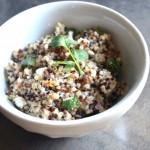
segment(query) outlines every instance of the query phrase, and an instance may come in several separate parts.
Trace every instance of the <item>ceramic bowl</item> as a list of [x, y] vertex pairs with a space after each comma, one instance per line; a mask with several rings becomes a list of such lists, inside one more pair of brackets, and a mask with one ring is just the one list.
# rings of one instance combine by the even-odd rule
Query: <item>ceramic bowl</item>
[[[44, 4], [27, 10], [18, 14], [10, 19], [0, 27], [0, 75], [1, 73], [0, 82], [0, 110], [6, 117], [26, 130], [33, 132], [42, 134], [51, 137], [76, 137], [84, 135], [101, 128], [102, 129], [107, 125], [115, 121], [129, 110], [137, 100], [143, 89], [147, 79], [149, 70], [149, 57], [147, 45], [142, 35], [135, 25], [125, 17], [119, 13], [111, 9], [97, 4], [85, 2], [73, 1], [63, 1], [61, 2], [56, 2]], [[25, 114], [18, 110], [10, 103], [5, 94], [6, 85], [4, 75], [4, 68], [9, 61], [12, 50], [23, 47], [29, 43], [33, 42], [39, 39], [46, 34], [52, 31], [54, 26], [58, 20], [72, 27], [81, 28], [91, 27], [96, 25], [106, 29], [113, 35], [114, 41], [121, 52], [123, 60], [124, 65], [123, 66], [123, 76], [126, 81], [128, 86], [128, 90], [124, 97], [116, 104], [109, 109], [99, 114], [89, 117], [77, 120], [67, 121], [56, 121], [46, 120], [38, 118]]]

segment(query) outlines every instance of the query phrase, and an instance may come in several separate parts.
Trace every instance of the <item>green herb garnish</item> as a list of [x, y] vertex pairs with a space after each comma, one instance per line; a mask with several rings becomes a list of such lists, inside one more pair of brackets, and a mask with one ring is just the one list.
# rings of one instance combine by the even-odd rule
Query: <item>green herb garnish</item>
[[37, 65], [36, 64], [36, 56], [32, 54], [28, 55], [30, 54], [26, 55], [22, 62], [22, 65], [25, 66], [29, 67]]
[[71, 70], [71, 69], [75, 67], [75, 63], [72, 61], [54, 61], [54, 64], [57, 65], [64, 65], [66, 67], [64, 68], [66, 72], [70, 72]]
[[80, 102], [76, 96], [74, 96], [74, 97], [66, 100], [62, 102], [62, 107], [68, 110], [73, 110], [75, 108], [79, 108], [80, 106]]
[[86, 50], [82, 50], [74, 49], [73, 52], [74, 56], [78, 62], [80, 62], [85, 61], [89, 59], [89, 56]]
[[76, 64], [72, 61], [54, 61], [54, 64], [59, 65], [68, 65], [74, 67], [75, 65]]
[[72, 72], [70, 71], [74, 68], [75, 71], [75, 68], [73, 66], [67, 65], [66, 65], [64, 69], [65, 72]]
[[70, 45], [75, 45], [76, 43], [74, 40], [62, 35], [60, 35], [53, 37], [53, 38], [51, 42], [51, 46], [54, 47], [61, 47], [61, 46], [67, 49], [68, 49], [72, 46]]
[[53, 37], [51, 44], [52, 47], [61, 47], [61, 46], [65, 48], [69, 53], [77, 68], [81, 76], [82, 75], [84, 74], [84, 73], [81, 68], [79, 64], [71, 50], [71, 46], [76, 44], [76, 43], [73, 39], [69, 39], [68, 37], [62, 35], [58, 35], [58, 36]]
[[119, 61], [115, 58], [110, 58], [112, 59], [108, 59], [107, 62], [107, 67], [110, 71], [116, 75], [119, 75], [121, 70], [121, 65], [120, 61]]

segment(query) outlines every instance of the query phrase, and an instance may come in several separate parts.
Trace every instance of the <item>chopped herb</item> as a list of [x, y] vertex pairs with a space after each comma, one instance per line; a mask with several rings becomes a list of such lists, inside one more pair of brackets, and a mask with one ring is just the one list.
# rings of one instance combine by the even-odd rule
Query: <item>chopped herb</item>
[[107, 63], [107, 67], [113, 74], [118, 75], [120, 74], [121, 69], [121, 65], [120, 61], [119, 61], [115, 58], [110, 58], [112, 59], [108, 59]]
[[54, 65], [64, 65], [65, 66], [64, 69], [66, 72], [70, 72], [72, 68], [76, 67], [75, 66], [75, 63], [72, 61], [54, 61]]
[[74, 49], [73, 52], [74, 56], [78, 62], [85, 61], [89, 59], [89, 56], [86, 50], [80, 50]]
[[65, 48], [66, 48], [66, 49], [71, 47], [71, 45], [75, 45], [76, 43], [74, 40], [62, 35], [60, 35], [53, 37], [53, 38], [51, 42], [51, 46], [54, 47], [61, 47], [61, 46]]
[[61, 47], [61, 46], [66, 48], [67, 47], [64, 36], [60, 35], [56, 36], [55, 35], [52, 39], [51, 43], [49, 44], [53, 47]]
[[70, 72], [73, 68], [75, 69], [73, 66], [69, 65], [65, 65], [64, 71], [66, 72]]
[[73, 45], [76, 45], [77, 43], [77, 42], [70, 38], [66, 38], [65, 42], [66, 42], [67, 47], [69, 48]]
[[32, 54], [28, 55], [30, 54], [26, 55], [22, 62], [22, 66], [26, 66], [29, 67], [37, 65], [36, 64], [36, 56]]
[[61, 47], [61, 46], [65, 48], [66, 48], [66, 49], [69, 53], [72, 59], [76, 65], [77, 68], [80, 74], [81, 75], [85, 74], [84, 73], [81, 68], [78, 62], [75, 58], [72, 52], [70, 47], [71, 45], [75, 45], [76, 42], [74, 40], [70, 39], [65, 36], [60, 35], [58, 36], [53, 37], [51, 44], [52, 47]]
[[59, 65], [68, 65], [74, 67], [75, 65], [76, 64], [72, 61], [54, 61], [54, 64]]
[[64, 71], [69, 72], [74, 68], [75, 68], [75, 63], [72, 61], [54, 61], [54, 64], [57, 65], [64, 65], [65, 67], [64, 66]]
[[68, 110], [73, 110], [75, 108], [79, 108], [80, 107], [80, 103], [77, 97], [75, 95], [74, 97], [69, 99], [62, 102], [62, 107]]

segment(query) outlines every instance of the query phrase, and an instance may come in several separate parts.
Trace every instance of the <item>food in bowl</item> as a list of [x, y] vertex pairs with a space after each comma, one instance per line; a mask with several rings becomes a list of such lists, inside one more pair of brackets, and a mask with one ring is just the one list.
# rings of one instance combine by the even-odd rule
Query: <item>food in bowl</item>
[[6, 69], [6, 74], [8, 86], [7, 94], [9, 99], [14, 105], [18, 109], [25, 113], [38, 117], [51, 120], [70, 120], [79, 119], [99, 113], [109, 108], [118, 101], [125, 91], [125, 84], [121, 79], [122, 59], [121, 61], [120, 53], [116, 48], [112, 40], [111, 34], [103, 32], [98, 27], [93, 27], [88, 29], [80, 30], [68, 27], [63, 24], [58, 22], [53, 33], [47, 35], [40, 40], [28, 45], [24, 48], [13, 51], [11, 60]]

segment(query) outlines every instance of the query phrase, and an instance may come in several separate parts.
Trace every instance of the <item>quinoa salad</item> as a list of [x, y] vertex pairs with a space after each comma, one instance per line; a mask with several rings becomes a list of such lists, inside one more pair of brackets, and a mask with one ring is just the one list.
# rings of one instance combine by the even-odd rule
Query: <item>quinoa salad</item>
[[25, 113], [40, 118], [51, 120], [74, 120], [94, 115], [102, 112], [114, 105], [125, 93], [125, 82], [121, 79], [122, 61], [119, 52], [114, 45], [111, 34], [103, 32], [97, 27], [93, 27], [82, 30], [78, 30], [74, 28], [67, 27], [62, 23], [58, 22], [54, 28], [53, 33], [47, 35], [34, 43], [28, 44], [25, 48], [14, 50], [9, 63], [5, 69], [7, 86], [7, 92], [8, 98], [16, 108]]

